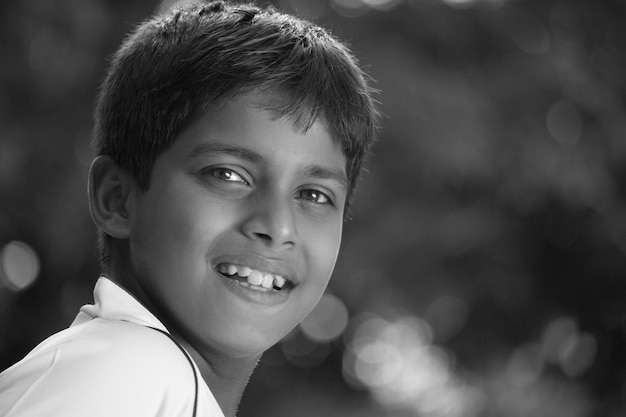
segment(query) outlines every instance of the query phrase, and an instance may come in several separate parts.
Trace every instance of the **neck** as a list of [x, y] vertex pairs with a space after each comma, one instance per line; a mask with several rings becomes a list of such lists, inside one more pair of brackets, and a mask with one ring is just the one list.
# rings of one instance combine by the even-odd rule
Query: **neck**
[[225, 416], [226, 417], [234, 417], [246, 386], [252, 373], [258, 362], [260, 356], [241, 358], [234, 358], [228, 355], [213, 351], [207, 352], [201, 352], [192, 345], [189, 341], [177, 334], [173, 333], [174, 338], [181, 343], [190, 354], [198, 367], [203, 379], [210, 388]]
[[177, 327], [153, 302], [151, 298], [137, 281], [127, 273], [128, 269], [123, 267], [118, 268], [112, 264], [108, 275], [128, 291], [165, 325], [171, 334], [189, 353], [198, 368], [203, 379], [210, 389], [218, 403], [225, 417], [234, 417], [248, 381], [261, 356], [259, 355], [248, 357], [235, 357], [214, 349], [206, 348], [194, 343], [178, 331]]

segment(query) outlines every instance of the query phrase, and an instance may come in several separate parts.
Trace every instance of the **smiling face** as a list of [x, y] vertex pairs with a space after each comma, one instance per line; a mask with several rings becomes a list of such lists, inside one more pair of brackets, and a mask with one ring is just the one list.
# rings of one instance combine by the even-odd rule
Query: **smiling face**
[[131, 196], [133, 213], [129, 240], [131, 269], [135, 279], [149, 299], [143, 301], [153, 306], [198, 350], [215, 350], [235, 356], [257, 355], [278, 341], [307, 315], [322, 295], [333, 270], [340, 244], [346, 191], [345, 157], [322, 123], [316, 122], [306, 133], [297, 130], [288, 118], [278, 119], [258, 105], [263, 96], [246, 95], [230, 101], [227, 105], [202, 117], [182, 133], [168, 150], [158, 157], [154, 165], [148, 191], [134, 191]]

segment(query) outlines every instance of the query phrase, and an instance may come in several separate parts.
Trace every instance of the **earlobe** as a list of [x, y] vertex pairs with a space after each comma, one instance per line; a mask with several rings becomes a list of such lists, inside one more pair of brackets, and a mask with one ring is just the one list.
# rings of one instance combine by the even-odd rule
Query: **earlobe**
[[90, 212], [93, 220], [104, 232], [113, 237], [120, 239], [128, 238], [130, 234], [131, 217], [130, 199], [133, 183], [129, 174], [116, 165], [110, 157], [101, 155], [95, 158], [90, 167], [88, 192]]

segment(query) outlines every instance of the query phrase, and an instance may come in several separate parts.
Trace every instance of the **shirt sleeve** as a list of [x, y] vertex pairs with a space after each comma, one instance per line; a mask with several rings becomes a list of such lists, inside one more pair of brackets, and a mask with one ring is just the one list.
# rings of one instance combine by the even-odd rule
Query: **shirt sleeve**
[[166, 336], [152, 329], [129, 323], [112, 323], [94, 320], [77, 328], [71, 328], [45, 341], [20, 362], [0, 374], [0, 415], [7, 417], [48, 417], [52, 416], [75, 417], [109, 417], [113, 416], [146, 417], [192, 417], [196, 390], [193, 370], [183, 352]]

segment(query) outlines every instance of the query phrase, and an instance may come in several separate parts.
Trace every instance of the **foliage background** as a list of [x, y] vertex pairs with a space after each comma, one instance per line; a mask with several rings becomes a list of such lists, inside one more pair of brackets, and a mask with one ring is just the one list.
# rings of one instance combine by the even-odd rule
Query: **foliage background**
[[[297, 332], [266, 355], [244, 396], [240, 416], [466, 416], [624, 416], [626, 269], [626, 115], [626, 5], [619, 0], [319, 0], [275, 1], [285, 11], [298, 11], [347, 40], [375, 80], [385, 120], [382, 137], [357, 195], [354, 219], [346, 224], [342, 254], [329, 290], [340, 300], [351, 319], [343, 336], [327, 342], [314, 341]], [[157, 8], [157, 2], [112, 0], [4, 1], [0, 10], [0, 248], [20, 240], [33, 248], [41, 267], [36, 283], [20, 291], [9, 285], [6, 270], [0, 281], [0, 370], [10, 365], [48, 335], [68, 325], [80, 306], [91, 301], [91, 290], [98, 273], [94, 229], [89, 218], [86, 195], [92, 104], [108, 58], [127, 32]], [[419, 350], [427, 360], [404, 384], [395, 384], [398, 363], [408, 369]], [[354, 350], [361, 324], [386, 323], [367, 334], [368, 349]], [[409, 339], [384, 333], [389, 328], [409, 330]]]

